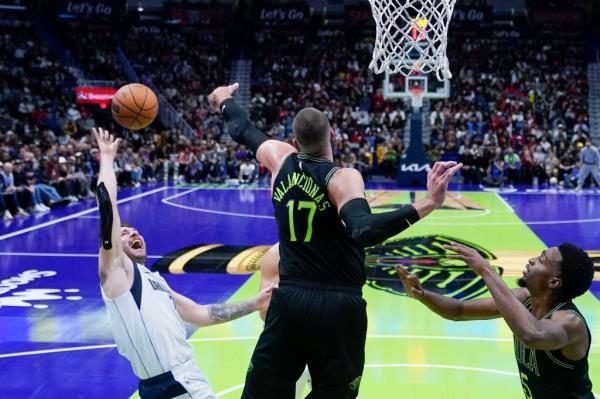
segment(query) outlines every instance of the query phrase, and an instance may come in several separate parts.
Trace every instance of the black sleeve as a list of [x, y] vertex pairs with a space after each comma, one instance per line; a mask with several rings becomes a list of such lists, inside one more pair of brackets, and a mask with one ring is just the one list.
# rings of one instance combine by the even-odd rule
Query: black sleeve
[[257, 150], [262, 143], [270, 139], [265, 133], [259, 130], [251, 123], [243, 109], [237, 104], [233, 98], [229, 98], [221, 103], [220, 107], [226, 123], [227, 131], [234, 141], [247, 146], [252, 151], [256, 154]]
[[358, 198], [350, 201], [342, 207], [339, 215], [345, 224], [348, 231], [356, 242], [363, 247], [368, 247], [380, 243], [393, 236], [403, 231], [420, 220], [419, 216], [416, 210], [411, 204], [395, 211], [376, 214], [372, 214], [368, 202], [363, 198]]
[[97, 194], [100, 217], [100, 236], [102, 248], [105, 250], [112, 250], [112, 238], [113, 216], [112, 205], [109, 194], [104, 183], [102, 181], [97, 187]]

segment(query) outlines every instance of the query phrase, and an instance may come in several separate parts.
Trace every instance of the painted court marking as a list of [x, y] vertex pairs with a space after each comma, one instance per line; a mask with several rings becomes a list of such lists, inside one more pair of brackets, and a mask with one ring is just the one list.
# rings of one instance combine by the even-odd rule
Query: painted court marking
[[[267, 219], [274, 219], [273, 216], [262, 215], [222, 211], [214, 210], [183, 205], [171, 202], [167, 198], [160, 201], [167, 205], [196, 212], [200, 212], [228, 216]], [[576, 219], [564, 220], [542, 221], [529, 221], [507, 222], [487, 222], [483, 223], [485, 226], [490, 225], [547, 225], [562, 224], [591, 223], [600, 222], [600, 218], [594, 218], [592, 219]], [[514, 211], [494, 212], [488, 210], [474, 215], [449, 216], [431, 216], [418, 224], [423, 225], [430, 225], [434, 226], [451, 225], [456, 225], [456, 223], [448, 223], [428, 222], [428, 220], [441, 219], [453, 219], [472, 218], [484, 216], [489, 214], [506, 213], [514, 213]], [[474, 225], [481, 226], [483, 222], [459, 222], [460, 225]]]
[[[367, 339], [386, 339], [419, 340], [442, 340], [455, 341], [478, 342], [484, 341], [489, 342], [513, 343], [513, 340], [508, 338], [482, 337], [456, 336], [437, 336], [415, 335], [368, 335]], [[0, 354], [0, 358], [7, 358], [28, 356], [77, 351], [93, 350], [102, 349], [116, 348], [116, 344], [101, 344], [99, 345], [76, 346], [70, 347], [56, 348], [32, 351], [17, 352]], [[208, 342], [217, 342], [257, 340], [259, 336], [239, 336], [237, 337], [228, 337], [196, 338], [188, 339], [189, 343]], [[600, 344], [592, 344], [591, 347], [598, 348]]]
[[514, 213], [514, 210], [508, 203], [499, 193], [495, 193], [496, 196], [505, 207], [512, 213]]
[[189, 210], [191, 211], [198, 212], [228, 216], [243, 217], [251, 218], [268, 219], [274, 219], [273, 216], [262, 215], [239, 213], [233, 212], [221, 211], [199, 208], [183, 205], [171, 202], [165, 199], [161, 200], [165, 205], [172, 206], [178, 208]]
[[[588, 223], [593, 223], [600, 222], [600, 218], [593, 218], [591, 219], [576, 219], [562, 220], [540, 221], [527, 221], [523, 220], [520, 222], [497, 222], [473, 223], [469, 222], [465, 223], [460, 222], [459, 226], [470, 225], [486, 226], [491, 225], [519, 225], [523, 224], [530, 225], [546, 225], [565, 224]], [[421, 223], [423, 225], [456, 225], [456, 223], [428, 223], [426, 220]]]
[[[184, 196], [203, 188], [194, 188], [168, 197], [161, 200], [162, 203], [166, 205], [192, 211], [213, 214], [228, 216], [252, 218], [265, 219], [269, 219], [273, 220], [274, 216], [234, 212], [224, 211], [199, 207], [190, 206], [176, 203], [171, 200]], [[442, 219], [446, 220], [451, 219], [456, 219], [475, 218], [485, 216], [492, 213], [489, 209], [485, 209], [477, 213], [471, 212], [466, 215], [456, 215], [432, 216], [428, 219]], [[495, 213], [504, 213], [501, 211], [496, 211]], [[511, 213], [514, 213], [510, 207], [509, 208]]]
[[[37, 230], [69, 220], [73, 219], [89, 214], [98, 210], [98, 207], [95, 207], [85, 210], [69, 215], [43, 223], [9, 233], [0, 236], [0, 241], [13, 237], [25, 234], [29, 232]], [[152, 195], [158, 192], [165, 191], [171, 187], [165, 186], [142, 193], [127, 197], [117, 201], [117, 204], [121, 204], [129, 202], [133, 200]]]
[[[0, 252], [0, 256], [20, 256], [43, 257], [73, 257], [94, 258], [98, 258], [98, 253], [93, 254], [77, 253], [44, 253], [22, 252]], [[164, 256], [156, 255], [148, 255], [147, 258], [156, 259], [160, 259]]]
[[[204, 189], [200, 187], [191, 189], [175, 195], [163, 199], [160, 201], [166, 205], [196, 212], [200, 212], [228, 216], [267, 219], [274, 219], [273, 216], [233, 212], [215, 210], [178, 204], [170, 201], [189, 194], [195, 191]], [[498, 193], [493, 192], [489, 194], [495, 195], [507, 209], [506, 211], [491, 211], [487, 209], [479, 213], [466, 215], [446, 216], [431, 216], [427, 219], [421, 222], [420, 225], [442, 226], [447, 225], [454, 225], [457, 223], [445, 223], [429, 222], [429, 220], [442, 219], [457, 219], [474, 218], [484, 216], [491, 214], [504, 213], [514, 213], [513, 209], [506, 200], [501, 197]], [[593, 218], [591, 219], [570, 219], [566, 220], [534, 221], [500, 222], [485, 222], [485, 225], [519, 225], [523, 224], [530, 225], [549, 225], [562, 224], [591, 223], [600, 222], [600, 218]], [[460, 225], [466, 226], [469, 225], [481, 225], [481, 222], [460, 222]]]
[[175, 207], [192, 211], [199, 212], [229, 216], [243, 217], [265, 219], [274, 219], [274, 216], [239, 213], [207, 209], [183, 205], [172, 202], [172, 200], [189, 194], [202, 189], [201, 187], [197, 187], [185, 191], [165, 198], [161, 200], [162, 203], [169, 206]]
[[[458, 365], [432, 364], [420, 363], [397, 363], [399, 364], [391, 363], [392, 364], [385, 363], [381, 364], [365, 364], [364, 368], [367, 369], [392, 368], [414, 368], [437, 369], [445, 369], [465, 371], [477, 372], [507, 376], [514, 377], [518, 377], [518, 373], [509, 371], [494, 369], [473, 367]], [[217, 397], [221, 397], [229, 393], [242, 389], [245, 384], [240, 384], [222, 391], [216, 394]], [[594, 398], [600, 398], [600, 395], [594, 394]]]

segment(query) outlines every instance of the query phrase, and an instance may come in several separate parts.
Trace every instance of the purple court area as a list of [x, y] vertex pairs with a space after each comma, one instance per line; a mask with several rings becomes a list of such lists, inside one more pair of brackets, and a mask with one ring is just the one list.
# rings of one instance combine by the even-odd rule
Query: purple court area
[[[138, 386], [127, 361], [112, 346], [112, 337], [105, 320], [97, 273], [98, 217], [94, 201], [90, 200], [44, 215], [18, 220], [0, 227], [0, 338], [0, 367], [3, 383], [0, 387], [0, 398], [127, 398]], [[162, 256], [187, 246], [202, 244], [256, 245], [273, 243], [277, 240], [269, 190], [227, 190], [149, 186], [142, 189], [124, 190], [119, 193], [121, 220], [137, 227], [146, 240], [151, 263]], [[501, 194], [524, 222], [548, 245], [554, 245], [567, 239], [592, 250], [600, 249], [597, 239], [600, 235], [600, 207], [595, 205], [600, 197], [593, 195], [515, 194]], [[248, 276], [196, 273], [165, 276], [173, 289], [201, 303], [225, 301], [247, 280]], [[27, 352], [100, 345], [94, 349], [46, 353]], [[592, 290], [600, 298], [600, 287], [596, 281]]]
[[512, 208], [523, 222], [527, 224], [546, 245], [554, 246], [566, 241], [572, 242], [587, 250], [600, 250], [600, 196], [595, 194], [572, 194], [518, 193], [500, 194]]
[[[138, 386], [127, 361], [113, 348], [38, 354], [10, 354], [51, 349], [113, 344], [112, 335], [105, 321], [97, 271], [98, 233], [98, 213], [92, 210], [96, 203], [92, 200], [34, 218], [18, 220], [1, 228], [0, 276], [3, 281], [0, 299], [0, 367], [4, 382], [0, 388], [0, 398], [127, 398]], [[119, 206], [122, 219], [137, 227], [146, 240], [151, 263], [161, 256], [183, 247], [205, 243], [250, 245], [276, 242], [274, 221], [268, 217], [268, 191], [254, 191], [250, 194], [235, 190], [203, 190], [201, 195], [189, 193], [185, 196], [172, 198], [188, 190], [163, 187], [149, 187], [143, 190], [122, 190], [118, 197], [127, 201]], [[196, 274], [167, 275], [166, 279], [173, 289], [201, 303], [225, 302], [249, 277], [223, 274]], [[191, 205], [189, 197], [195, 198], [194, 207], [210, 210], [224, 209], [224, 203], [234, 203], [238, 212], [267, 214], [267, 219], [242, 218], [179, 208], [165, 203]]]

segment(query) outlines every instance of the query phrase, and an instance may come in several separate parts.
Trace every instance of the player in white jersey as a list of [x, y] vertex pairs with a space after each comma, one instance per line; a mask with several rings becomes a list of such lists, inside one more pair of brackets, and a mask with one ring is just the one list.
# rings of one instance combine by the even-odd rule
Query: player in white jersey
[[253, 300], [231, 304], [200, 305], [170, 289], [165, 280], [157, 273], [153, 273], [144, 266], [147, 255], [144, 239], [135, 228], [121, 224], [116, 201], [117, 185], [113, 165], [120, 141], [114, 139], [110, 133], [100, 128], [94, 131], [100, 152], [100, 168], [97, 191], [101, 225], [101, 245], [99, 259], [99, 270], [102, 293], [113, 333], [119, 352], [130, 361], [135, 374], [140, 378], [139, 391], [142, 399], [166, 399], [177, 398], [210, 399], [216, 398], [206, 378], [193, 362], [192, 349], [186, 339], [184, 321], [203, 326], [229, 321], [256, 311], [265, 310], [268, 306], [273, 286], [263, 288]]

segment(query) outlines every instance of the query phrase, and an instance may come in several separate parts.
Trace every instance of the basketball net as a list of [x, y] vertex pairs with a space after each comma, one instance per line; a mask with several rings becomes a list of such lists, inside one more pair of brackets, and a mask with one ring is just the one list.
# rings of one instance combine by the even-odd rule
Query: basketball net
[[376, 25], [376, 40], [374, 48], [372, 61], [369, 67], [377, 73], [387, 72], [391, 74], [398, 73], [408, 76], [416, 72], [427, 74], [435, 72], [439, 81], [444, 81], [450, 79], [452, 75], [449, 69], [449, 63], [446, 55], [448, 26], [451, 19], [456, 0], [369, 0]]
[[424, 95], [424, 91], [422, 87], [417, 86], [409, 89], [411, 98], [411, 102], [412, 106], [414, 109], [418, 109], [422, 107]]

